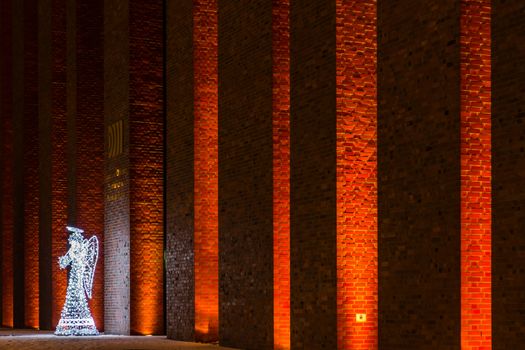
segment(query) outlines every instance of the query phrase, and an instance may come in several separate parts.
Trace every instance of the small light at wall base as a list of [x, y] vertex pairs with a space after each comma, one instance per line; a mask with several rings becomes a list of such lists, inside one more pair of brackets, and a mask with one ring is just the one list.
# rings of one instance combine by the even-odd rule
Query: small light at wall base
[[356, 322], [361, 323], [367, 322], [366, 321], [366, 314], [358, 314], [360, 313], [356, 314]]

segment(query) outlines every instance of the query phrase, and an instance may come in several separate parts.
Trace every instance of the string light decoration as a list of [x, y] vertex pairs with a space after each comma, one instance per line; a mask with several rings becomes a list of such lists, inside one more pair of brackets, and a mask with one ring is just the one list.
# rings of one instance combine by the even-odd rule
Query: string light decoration
[[61, 314], [61, 318], [56, 328], [55, 335], [69, 336], [73, 335], [77, 336], [82, 335], [86, 336], [99, 334], [90, 311], [87, 298], [91, 299], [94, 275], [98, 257], [99, 243], [97, 237], [93, 236], [89, 239], [85, 239], [82, 235], [84, 231], [78, 228], [68, 226], [67, 229], [70, 233], [69, 240], [70, 247], [67, 253], [63, 256], [59, 258], [59, 265], [62, 270], [69, 266], [70, 270], [65, 302]]

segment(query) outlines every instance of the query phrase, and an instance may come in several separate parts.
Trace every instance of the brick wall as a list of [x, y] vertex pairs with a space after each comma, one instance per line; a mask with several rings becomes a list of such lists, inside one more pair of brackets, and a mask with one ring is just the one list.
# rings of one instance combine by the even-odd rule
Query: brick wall
[[163, 251], [164, 230], [163, 217], [163, 44], [163, 3], [159, 0], [147, 1], [134, 0], [129, 3], [129, 114], [130, 231], [131, 245], [130, 265], [131, 271], [131, 332], [142, 334], [162, 334], [164, 330]]
[[[376, 0], [349, 2], [338, 0], [336, 4], [337, 20], [336, 39], [337, 50], [337, 229], [337, 263], [338, 349], [377, 349], [377, 151], [377, 93], [376, 89], [377, 35]], [[366, 321], [357, 323], [356, 314], [366, 314]]]
[[[219, 337], [222, 344], [249, 349], [423, 348], [448, 349], [491, 347], [491, 310], [495, 349], [520, 348], [523, 338], [523, 287], [522, 191], [523, 145], [523, 67], [524, 5], [517, 0], [378, 1], [378, 78], [376, 106], [375, 1], [306, 1], [289, 4], [287, 0], [238, 2], [207, 0], [177, 2], [41, 0], [0, 2], [0, 33], [4, 47], [0, 60], [1, 175], [2, 295], [2, 325], [55, 327], [64, 301], [67, 275], [55, 262], [67, 249], [66, 223], [77, 224], [102, 239], [105, 263], [99, 262], [92, 309], [98, 326], [110, 333], [163, 333], [163, 70], [166, 63], [167, 332], [171, 339], [212, 341]], [[162, 5], [167, 7], [167, 62], [163, 62]], [[490, 64], [490, 3], [492, 11], [493, 60]], [[490, 65], [493, 69], [492, 121], [490, 117]], [[356, 323], [355, 313], [367, 314], [364, 325]], [[376, 107], [379, 114], [376, 170]]]
[[77, 193], [76, 188], [77, 166], [77, 132], [76, 127], [77, 105], [77, 0], [71, 0], [66, 3], [66, 91], [67, 95], [66, 100], [67, 130], [67, 147], [66, 151], [67, 161], [67, 199], [68, 223], [74, 225], [76, 222], [77, 205], [76, 200]]
[[218, 53], [219, 99], [219, 318], [219, 338], [222, 345], [246, 349], [265, 349], [273, 347], [273, 192], [272, 183], [273, 147], [272, 118], [273, 114], [272, 46], [272, 2], [267, 0], [233, 2], [226, 0], [220, 0], [219, 5]]
[[290, 35], [290, 5], [289, 0], [277, 0], [272, 2], [272, 37], [273, 113], [272, 117], [273, 151], [273, 279], [274, 345], [274, 349], [285, 350], [290, 349]]
[[461, 4], [461, 172], [461, 322], [461, 349], [490, 349], [492, 344], [491, 339], [491, 213], [491, 44], [490, 28], [491, 0], [463, 0]]
[[67, 42], [66, 37], [66, 6], [63, 1], [53, 0], [51, 11], [51, 43], [52, 47], [51, 54], [51, 99], [50, 103], [52, 123], [50, 130], [51, 148], [51, 251], [51, 257], [49, 262], [53, 283], [51, 287], [51, 328], [55, 327], [58, 323], [65, 298], [67, 283], [67, 274], [62, 273], [57, 262], [59, 257], [67, 253], [67, 243], [68, 235], [66, 230], [68, 210], [68, 200], [67, 196], [68, 186], [67, 152], [68, 142], [67, 132], [68, 124], [67, 118], [66, 65]]
[[[0, 83], [0, 169], [4, 169], [5, 161], [5, 143], [6, 131], [4, 123], [4, 103], [3, 99], [4, 95], [5, 84]], [[3, 245], [2, 241], [3, 237], [2, 233], [4, 229], [3, 222], [4, 210], [3, 212], [4, 204], [3, 193], [0, 197], [0, 262], [3, 262], [2, 256], [3, 252]], [[2, 285], [2, 276], [0, 273], [0, 326], [2, 322]], [[4, 39], [4, 27], [5, 15], [0, 17], [0, 38]], [[4, 191], [4, 171], [0, 171], [0, 189]], [[0, 58], [0, 63], [1, 67], [7, 66], [2, 55]], [[4, 75], [4, 71], [0, 69], [0, 77], [2, 78], [2, 82], [5, 82]], [[0, 10], [4, 11], [5, 9], [0, 4]]]
[[492, 149], [493, 153], [492, 166], [493, 173], [492, 184], [492, 280], [493, 348], [497, 350], [510, 349], [523, 347], [525, 320], [523, 316], [525, 312], [525, 269], [525, 236], [522, 231], [525, 226], [525, 217], [522, 212], [525, 205], [525, 144], [525, 96], [523, 92], [525, 88], [525, 48], [522, 44], [525, 39], [525, 23], [522, 18], [525, 13], [525, 2], [517, 0], [493, 0], [492, 5]]
[[24, 184], [24, 226], [23, 230], [24, 234], [24, 300], [24, 326], [34, 328], [39, 327], [39, 248], [39, 210], [40, 206], [39, 199], [39, 141], [38, 84], [34, 83], [38, 80], [38, 4], [36, 0], [24, 0], [24, 141], [24, 174], [23, 178]]
[[1, 111], [3, 136], [2, 151], [3, 158], [2, 195], [2, 279], [2, 290], [1, 294], [2, 298], [2, 326], [12, 326], [13, 318], [12, 312], [13, 284], [13, 259], [12, 250], [14, 218], [13, 205], [13, 141], [12, 100], [12, 27], [11, 1], [3, 1], [0, 3], [1, 9], [0, 13], [1, 15], [0, 22], [3, 47], [3, 53], [0, 57], [1, 61]]
[[194, 243], [195, 265], [195, 335], [197, 340], [206, 341], [218, 341], [219, 323], [219, 272], [218, 261], [219, 257], [218, 246], [218, 104], [217, 48], [218, 42], [218, 31], [217, 0], [200, 0], [194, 2], [193, 15], [193, 23], [194, 101], [194, 206]]
[[167, 268], [168, 336], [183, 340], [218, 341], [218, 282], [218, 122], [217, 39], [217, 0], [194, 1], [167, 4], [167, 126], [167, 238]]
[[103, 330], [103, 311], [104, 303], [103, 296], [104, 246], [104, 208], [103, 186], [104, 176], [104, 121], [103, 114], [104, 92], [103, 80], [104, 76], [103, 55], [103, 0], [77, 0], [76, 5], [76, 44], [77, 54], [76, 58], [77, 78], [76, 138], [76, 215], [76, 225], [85, 231], [85, 239], [97, 235], [99, 242], [99, 256], [93, 284], [93, 297], [90, 301], [90, 308], [98, 330]]
[[336, 258], [336, 37], [336, 1], [321, 2], [314, 0], [291, 3], [290, 45], [291, 117], [290, 121], [291, 137], [291, 198], [290, 204], [291, 301], [291, 343], [294, 349], [337, 349]]
[[[166, 2], [166, 87], [166, 175], [165, 182], [166, 200], [165, 205], [166, 219], [166, 329], [168, 338], [179, 340], [191, 341], [195, 339], [195, 297], [194, 286], [195, 280], [194, 239], [195, 199], [194, 140], [197, 136], [194, 132], [194, 85], [193, 22], [193, 0]], [[209, 117], [217, 119], [216, 113]], [[219, 306], [216, 298], [215, 304]]]
[[459, 28], [460, 2], [436, 0], [423, 2], [410, 0], [394, 2], [384, 1], [378, 3], [378, 115], [378, 201], [379, 311], [379, 348], [392, 349], [460, 349], [460, 107], [460, 63]]
[[26, 102], [24, 98], [25, 43], [24, 36], [24, 1], [12, 1], [12, 52], [13, 56], [12, 67], [12, 107], [13, 129], [13, 196], [14, 218], [12, 249], [13, 287], [12, 291], [13, 309], [13, 326], [18, 328], [24, 327], [25, 319], [25, 265], [24, 222], [24, 191], [25, 187], [24, 178], [25, 168], [24, 155], [25, 143], [32, 142], [24, 137], [24, 111]]
[[105, 271], [106, 285], [105, 292], [108, 332], [115, 334], [160, 334], [164, 333], [163, 280], [163, 112], [162, 97], [163, 68], [162, 55], [162, 2], [115, 1], [105, 4], [105, 95], [106, 158], [105, 179], [106, 244], [107, 266]]
[[38, 114], [38, 172], [39, 210], [38, 257], [38, 278], [36, 282], [38, 286], [38, 311], [37, 316], [39, 329], [48, 330], [52, 328], [52, 287], [53, 283], [52, 268], [52, 183], [51, 179], [52, 173], [52, 144], [51, 140], [52, 85], [52, 0], [38, 1], [37, 9], [38, 13]]
[[105, 241], [104, 300], [105, 331], [109, 334], [129, 334], [130, 318], [130, 268], [129, 175], [129, 140], [128, 136], [129, 122], [129, 100], [128, 51], [129, 41], [128, 30], [129, 10], [127, 0], [104, 2], [104, 97], [105, 153], [105, 177], [104, 181], [105, 201], [105, 212], [104, 237]]

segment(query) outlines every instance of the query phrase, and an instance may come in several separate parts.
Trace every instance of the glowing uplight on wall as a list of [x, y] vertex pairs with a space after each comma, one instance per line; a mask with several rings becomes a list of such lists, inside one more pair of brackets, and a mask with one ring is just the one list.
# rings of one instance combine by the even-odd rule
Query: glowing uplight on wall
[[218, 340], [219, 315], [218, 226], [218, 23], [217, 0], [196, 0], [193, 5], [194, 81], [194, 214], [194, 243], [195, 305], [195, 340], [209, 342]]
[[273, 256], [274, 268], [274, 350], [287, 350], [291, 348], [290, 331], [290, 37], [290, 5], [289, 0], [273, 0], [272, 14], [273, 20], [272, 24], [273, 94], [273, 118], [272, 122], [273, 134]]
[[461, 5], [461, 172], [461, 349], [466, 350], [490, 349], [492, 345], [492, 309], [491, 300], [492, 296], [491, 277], [491, 227], [492, 223], [491, 198], [492, 187], [491, 180], [491, 30], [491, 0], [462, 0]]
[[350, 349], [375, 350], [378, 345], [377, 236], [377, 86], [376, 82], [377, 46], [377, 7], [376, 0], [350, 1], [336, 0], [336, 13], [337, 125], [337, 308], [337, 349]]

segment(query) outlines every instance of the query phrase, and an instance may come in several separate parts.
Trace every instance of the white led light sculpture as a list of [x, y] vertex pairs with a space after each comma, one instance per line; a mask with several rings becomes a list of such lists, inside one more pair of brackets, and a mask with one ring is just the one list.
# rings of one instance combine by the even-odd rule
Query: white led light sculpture
[[84, 231], [77, 228], [68, 226], [67, 229], [70, 232], [69, 241], [70, 248], [66, 254], [58, 259], [61, 270], [71, 265], [65, 302], [61, 314], [61, 318], [56, 328], [55, 335], [99, 335], [90, 311], [87, 298], [91, 299], [94, 274], [98, 257], [99, 242], [96, 236], [93, 236], [89, 239], [85, 239], [82, 234]]

